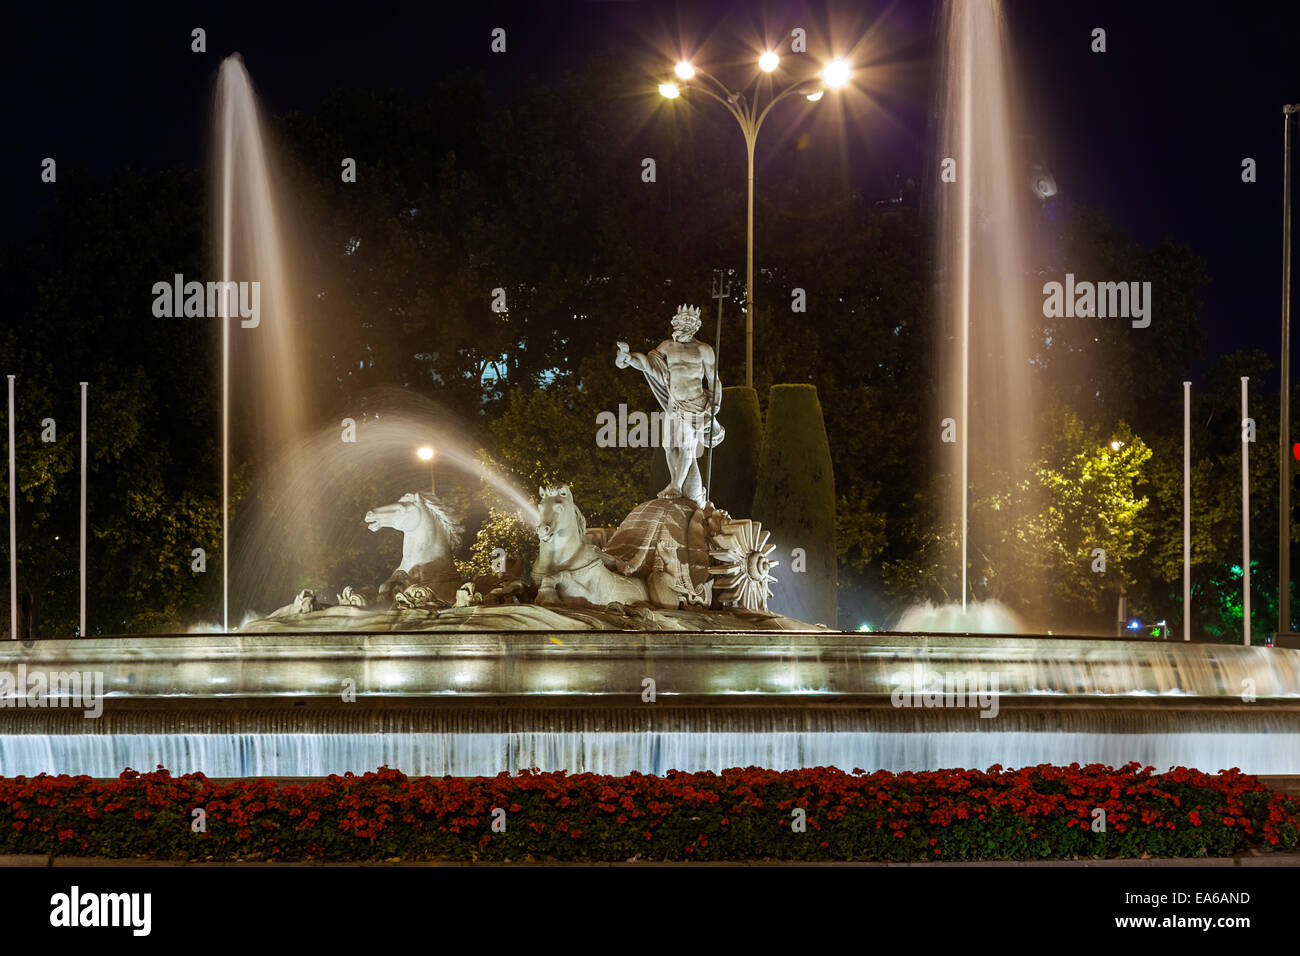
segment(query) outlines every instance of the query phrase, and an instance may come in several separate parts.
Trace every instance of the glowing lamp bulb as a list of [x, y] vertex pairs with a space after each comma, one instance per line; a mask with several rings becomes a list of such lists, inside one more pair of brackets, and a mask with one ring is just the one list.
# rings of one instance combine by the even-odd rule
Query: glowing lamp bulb
[[776, 69], [779, 63], [779, 57], [775, 52], [767, 51], [762, 54], [758, 61], [759, 66], [762, 71], [770, 73]]
[[815, 92], [807, 95], [807, 99], [812, 102], [818, 102], [824, 95], [825, 90], [819, 90]]
[[691, 79], [695, 73], [693, 66], [689, 61], [684, 60], [677, 63], [675, 67], [675, 73], [680, 79], [687, 80]]
[[676, 98], [680, 95], [679, 89], [675, 83], [670, 82], [660, 83], [658, 89], [659, 93], [664, 97], [669, 99]]
[[839, 89], [849, 82], [851, 74], [851, 69], [847, 61], [843, 59], [836, 59], [827, 64], [822, 75], [823, 80], [828, 87]]
[[424, 446], [417, 449], [417, 454], [420, 459], [426, 461], [430, 461], [434, 456], [434, 449], [428, 446]]

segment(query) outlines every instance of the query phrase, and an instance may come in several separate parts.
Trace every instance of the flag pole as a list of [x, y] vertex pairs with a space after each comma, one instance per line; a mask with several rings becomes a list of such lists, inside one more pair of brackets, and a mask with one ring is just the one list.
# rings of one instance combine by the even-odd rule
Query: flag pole
[[86, 624], [86, 556], [87, 524], [87, 396], [88, 382], [80, 382], [81, 399], [80, 462], [80, 608], [78, 636], [83, 638], [87, 635]]
[[14, 640], [18, 639], [18, 616], [17, 576], [16, 507], [15, 445], [15, 375], [8, 374], [8, 457], [9, 503], [10, 569], [11, 624], [10, 629], [10, 638]]
[[1183, 519], [1183, 641], [1191, 641], [1191, 479], [1190, 418], [1191, 396], [1191, 382], [1186, 380], [1183, 384], [1184, 400], [1184, 496]]

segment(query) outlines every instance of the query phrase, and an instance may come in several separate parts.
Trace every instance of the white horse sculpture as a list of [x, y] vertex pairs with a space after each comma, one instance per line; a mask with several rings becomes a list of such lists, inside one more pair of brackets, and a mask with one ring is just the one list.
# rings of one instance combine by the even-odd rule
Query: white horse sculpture
[[567, 483], [556, 486], [539, 487], [539, 555], [532, 574], [538, 582], [537, 604], [603, 607], [611, 603], [630, 604], [653, 604], [660, 607], [677, 608], [679, 596], [672, 590], [670, 577], [662, 572], [653, 572], [648, 580], [624, 575], [617, 570], [618, 561], [587, 540], [585, 519], [575, 502]]
[[401, 563], [380, 587], [379, 598], [380, 603], [394, 600], [394, 593], [414, 584], [429, 586], [440, 601], [454, 603], [457, 590], [462, 583], [451, 555], [459, 544], [462, 528], [447, 512], [438, 498], [423, 492], [403, 494], [395, 503], [371, 509], [364, 516], [371, 532], [384, 528], [393, 528], [403, 533], [403, 547]]

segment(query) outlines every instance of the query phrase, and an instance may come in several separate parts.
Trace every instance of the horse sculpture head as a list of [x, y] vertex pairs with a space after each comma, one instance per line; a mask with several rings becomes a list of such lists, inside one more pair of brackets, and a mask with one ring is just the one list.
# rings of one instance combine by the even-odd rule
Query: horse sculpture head
[[401, 563], [380, 587], [378, 594], [381, 603], [392, 599], [395, 591], [416, 584], [431, 586], [433, 594], [444, 602], [449, 602], [460, 582], [452, 554], [459, 545], [463, 528], [448, 513], [439, 499], [427, 492], [405, 493], [395, 503], [371, 509], [365, 514], [365, 520], [372, 533], [386, 527], [403, 533]]
[[454, 549], [459, 546], [462, 528], [448, 513], [439, 499], [429, 493], [415, 492], [402, 495], [395, 503], [374, 508], [366, 512], [365, 520], [372, 533], [386, 527], [408, 534], [426, 529], [430, 532], [442, 531], [447, 537], [450, 548]]
[[540, 540], [543, 544], [572, 536], [582, 539], [586, 532], [586, 521], [573, 498], [572, 492], [567, 484], [555, 486], [539, 486], [539, 520], [537, 531]]

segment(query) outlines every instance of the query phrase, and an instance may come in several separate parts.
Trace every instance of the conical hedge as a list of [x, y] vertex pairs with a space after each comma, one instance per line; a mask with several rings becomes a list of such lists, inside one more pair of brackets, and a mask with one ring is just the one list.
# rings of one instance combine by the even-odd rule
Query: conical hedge
[[[726, 510], [734, 517], [751, 517], [762, 441], [762, 423], [756, 389], [739, 386], [723, 388], [719, 421], [725, 431], [725, 440], [713, 450], [711, 498], [716, 507]], [[701, 459], [702, 473], [707, 480], [708, 451]]]
[[780, 563], [773, 573], [777, 578], [769, 609], [808, 623], [837, 627], [836, 596], [835, 508], [834, 479], [828, 441], [816, 388], [810, 385], [776, 385], [771, 388], [752, 517], [770, 531], [777, 548], [772, 557]]

